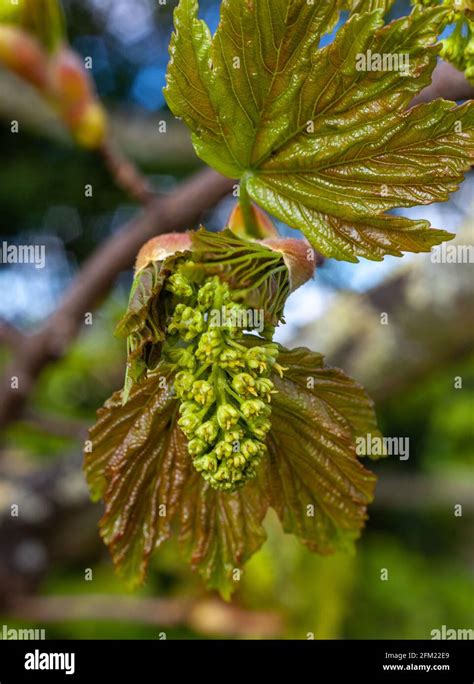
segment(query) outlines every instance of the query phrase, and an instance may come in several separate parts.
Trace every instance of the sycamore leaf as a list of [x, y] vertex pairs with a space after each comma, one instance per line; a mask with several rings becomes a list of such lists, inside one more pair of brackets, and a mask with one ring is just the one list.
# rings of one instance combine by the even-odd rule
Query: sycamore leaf
[[202, 228], [192, 235], [193, 257], [195, 261], [202, 264], [208, 274], [216, 273], [229, 284], [236, 298], [242, 298], [249, 307], [263, 310], [265, 314], [265, 321], [270, 327], [270, 334], [278, 323], [283, 320], [283, 312], [285, 303], [290, 291], [290, 273], [283, 254], [262, 243], [240, 238], [227, 229], [214, 234]]
[[[230, 177], [240, 178], [249, 196], [273, 215], [303, 231], [315, 248], [328, 256], [356, 262], [358, 255], [377, 260], [388, 254], [400, 256], [403, 251], [429, 251], [431, 247], [451, 237], [446, 231], [430, 230], [428, 221], [415, 221], [385, 213], [395, 208], [447, 200], [449, 193], [457, 189], [474, 158], [474, 112], [472, 102], [458, 108], [454, 103], [439, 101], [406, 110], [413, 96], [429, 83], [439, 49], [436, 40], [446, 14], [446, 8], [415, 9], [412, 14], [384, 26], [383, 15], [390, 2], [361, 2], [352, 4], [353, 12], [330, 45], [317, 50], [321, 36], [338, 19], [339, 1], [275, 0], [271, 3], [252, 0], [222, 0], [221, 19], [214, 38], [197, 15], [197, 0], [182, 0], [175, 12], [175, 24], [165, 93], [171, 110], [189, 126], [197, 154], [207, 163]], [[385, 59], [385, 63], [361, 63], [361, 59], [371, 60], [373, 54]], [[394, 58], [407, 60], [394, 68]]]
[[209, 586], [218, 589], [226, 598], [236, 586], [231, 576], [263, 543], [265, 536], [261, 523], [268, 507], [267, 499], [254, 480], [237, 493], [229, 494], [212, 490], [194, 469], [187, 451], [187, 441], [177, 426], [177, 402], [172, 393], [172, 379], [166, 369], [162, 367], [131, 389], [129, 401], [123, 406], [120, 392], [116, 392], [98, 412], [98, 421], [90, 431], [91, 449], [86, 449], [84, 469], [93, 499], [104, 498], [105, 512], [100, 524], [101, 534], [109, 549], [118, 572], [131, 587], [143, 583], [151, 554], [170, 536], [174, 519], [181, 521], [180, 540], [185, 554], [194, 569], [198, 570]]
[[266, 470], [270, 504], [278, 513], [285, 531], [294, 534], [312, 550], [324, 554], [351, 547], [353, 541], [358, 537], [366, 519], [366, 508], [373, 498], [375, 476], [362, 466], [356, 456], [355, 441], [357, 436], [378, 433], [372, 403], [362, 388], [338, 369], [324, 368], [322, 356], [301, 348], [291, 351], [282, 350], [278, 361], [288, 369], [281, 379], [275, 376], [274, 381], [278, 392], [272, 402], [272, 429], [268, 440], [269, 458]]
[[384, 15], [388, 13], [395, 1], [396, 0], [349, 0], [346, 4], [346, 8], [351, 10], [351, 14], [360, 13], [360, 14], [372, 12], [376, 10], [382, 10]]
[[266, 536], [262, 523], [269, 505], [276, 510], [286, 531], [296, 534], [313, 551], [327, 553], [350, 546], [364, 525], [367, 504], [372, 500], [375, 477], [361, 466], [355, 455], [356, 436], [377, 433], [372, 404], [363, 389], [339, 370], [324, 368], [322, 357], [303, 348], [289, 352], [281, 348], [279, 359], [286, 369], [283, 378], [273, 378], [278, 391], [272, 402], [272, 429], [268, 438], [269, 456], [259, 469], [257, 477], [235, 493], [213, 490], [194, 469], [187, 448], [186, 440], [176, 424], [178, 406], [172, 390], [172, 376], [164, 364], [131, 390], [129, 401], [122, 406], [121, 393], [116, 392], [98, 413], [98, 421], [90, 431], [91, 449], [86, 449], [84, 470], [94, 499], [104, 498], [105, 512], [100, 524], [102, 537], [108, 546], [118, 572], [132, 587], [144, 581], [150, 557], [177, 526], [181, 546], [192, 567], [199, 571], [208, 587], [217, 588], [226, 599], [237, 586], [234, 574], [263, 543]]
[[187, 559], [193, 568], [197, 569], [205, 581], [208, 587], [218, 589], [223, 597], [227, 600], [238, 585], [234, 574], [261, 546], [267, 537], [262, 523], [268, 508], [268, 499], [259, 479], [250, 481], [240, 490], [234, 493], [219, 492], [209, 486], [199, 474], [194, 471], [185, 490], [181, 508], [180, 521], [181, 525], [180, 538]]
[[167, 375], [154, 373], [132, 389], [129, 401], [123, 407], [120, 392], [116, 392], [99, 412], [98, 422], [89, 433], [92, 447], [85, 460], [85, 474], [94, 497], [103, 496], [105, 504], [105, 512], [100, 524], [101, 534], [109, 549], [118, 572], [133, 587], [144, 580], [150, 554], [170, 535], [172, 519], [179, 507], [185, 482], [191, 466], [187, 452], [186, 441], [181, 432], [173, 428], [177, 406], [176, 400], [172, 395]]

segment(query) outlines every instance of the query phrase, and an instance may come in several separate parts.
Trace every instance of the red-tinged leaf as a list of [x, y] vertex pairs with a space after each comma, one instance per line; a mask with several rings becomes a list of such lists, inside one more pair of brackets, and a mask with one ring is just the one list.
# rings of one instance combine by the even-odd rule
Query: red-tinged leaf
[[277, 511], [286, 532], [293, 533], [312, 550], [321, 553], [329, 553], [350, 547], [359, 534], [365, 522], [367, 505], [373, 498], [375, 476], [364, 468], [356, 458], [355, 441], [357, 435], [377, 432], [372, 403], [362, 388], [338, 369], [323, 368], [321, 356], [303, 348], [292, 351], [282, 351], [278, 361], [287, 368], [282, 379], [275, 375], [274, 380], [278, 392], [272, 402], [272, 428], [268, 441], [270, 455], [266, 471], [268, 476], [271, 505]]
[[115, 565], [125, 580], [133, 586], [144, 580], [150, 555], [171, 534], [171, 522], [179, 506], [191, 465], [184, 436], [174, 425], [177, 406], [166, 375], [155, 373], [133, 388], [128, 403], [122, 406], [121, 393], [115, 393], [99, 412], [99, 420], [90, 433], [92, 448], [91, 453], [86, 453], [85, 472], [94, 497], [103, 496], [105, 503], [105, 512], [100, 524], [102, 537], [109, 547]]
[[198, 570], [208, 587], [218, 589], [226, 600], [238, 586], [239, 575], [235, 576], [235, 571], [241, 570], [243, 565], [261, 546], [267, 537], [262, 525], [268, 506], [268, 499], [260, 479], [250, 481], [239, 492], [231, 493], [221, 492], [211, 488], [198, 473], [193, 473], [191, 479], [186, 488], [181, 508], [181, 526], [180, 539], [188, 560], [193, 568]]
[[230, 494], [211, 489], [193, 468], [184, 436], [176, 425], [177, 403], [171, 392], [171, 380], [166, 373], [157, 371], [132, 388], [128, 402], [123, 406], [120, 392], [115, 393], [98, 412], [98, 421], [90, 432], [92, 451], [86, 449], [84, 469], [93, 498], [104, 498], [105, 512], [100, 524], [102, 536], [109, 549], [118, 572], [131, 587], [143, 583], [151, 554], [171, 535], [173, 519], [179, 518], [181, 542], [186, 556], [203, 577], [209, 587], [217, 589], [227, 598], [238, 585], [232, 579], [233, 574], [266, 540], [262, 523], [269, 503], [256, 481], [252, 481], [238, 493]]

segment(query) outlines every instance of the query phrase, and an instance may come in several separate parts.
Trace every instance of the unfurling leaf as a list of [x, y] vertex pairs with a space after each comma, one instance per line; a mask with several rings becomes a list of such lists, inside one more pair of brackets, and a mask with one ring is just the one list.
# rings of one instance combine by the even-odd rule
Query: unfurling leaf
[[366, 506], [372, 501], [376, 477], [359, 463], [356, 457], [355, 444], [356, 437], [378, 434], [372, 403], [363, 388], [338, 369], [324, 368], [322, 356], [299, 347], [291, 351], [280, 351], [279, 360], [287, 369], [282, 378], [274, 377], [277, 392], [272, 403], [272, 427], [268, 441], [269, 455], [267, 470], [271, 506], [277, 511], [286, 532], [293, 533], [312, 550], [324, 554], [348, 548], [358, 536], [366, 518]]
[[[303, 231], [316, 250], [330, 257], [357, 262], [357, 256], [378, 260], [388, 254], [400, 256], [403, 251], [423, 252], [451, 237], [446, 231], [430, 229], [428, 221], [416, 221], [386, 213], [395, 208], [443, 201], [458, 187], [474, 158], [474, 112], [472, 102], [459, 107], [443, 100], [407, 109], [412, 98], [429, 83], [439, 49], [436, 40], [447, 14], [446, 8], [415, 9], [412, 14], [384, 26], [383, 15], [391, 3], [373, 0], [350, 3], [353, 12], [330, 45], [317, 49], [322, 34], [333, 26], [343, 3], [327, 0], [258, 2], [250, 0], [224, 0], [221, 5], [221, 21], [213, 38], [204, 22], [197, 18], [197, 0], [181, 0], [176, 12], [165, 95], [171, 110], [189, 126], [197, 154], [206, 162], [229, 177], [239, 178], [246, 194], [274, 216]], [[373, 56], [397, 62], [397, 69], [362, 62]]]
[[[269, 506], [274, 506], [286, 530], [294, 533], [312, 549], [324, 553], [347, 547], [362, 529], [375, 478], [358, 463], [355, 450], [355, 437], [376, 431], [372, 405], [362, 389], [340, 371], [323, 368], [322, 357], [303, 349], [289, 352], [242, 328], [233, 320], [212, 320], [225, 307], [238, 314], [248, 302], [264, 307], [272, 322], [280, 320], [291, 279], [307, 248], [303, 241], [270, 239], [271, 246], [239, 238], [228, 231], [214, 235], [202, 229], [186, 237], [166, 236], [145, 246], [137, 261], [138, 269], [127, 313], [119, 328], [129, 341], [129, 371], [123, 392], [115, 393], [99, 412], [98, 421], [89, 434], [93, 448], [86, 450], [85, 471], [94, 499], [104, 498], [105, 512], [100, 527], [119, 573], [133, 586], [143, 581], [152, 552], [176, 530], [185, 556], [210, 587], [218, 589], [226, 599], [236, 587], [243, 564], [265, 542], [264, 517]], [[303, 263], [301, 273], [310, 275]]]

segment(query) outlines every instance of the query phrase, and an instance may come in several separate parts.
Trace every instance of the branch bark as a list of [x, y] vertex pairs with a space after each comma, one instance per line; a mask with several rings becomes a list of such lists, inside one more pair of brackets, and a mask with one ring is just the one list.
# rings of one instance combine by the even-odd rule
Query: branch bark
[[104, 621], [108, 620], [154, 626], [160, 629], [187, 626], [203, 635], [219, 635], [220, 637], [273, 638], [280, 636], [283, 630], [283, 619], [275, 612], [249, 611], [234, 605], [229, 605], [217, 599], [191, 600], [183, 598], [146, 598], [122, 597], [107, 595], [88, 595], [86, 596], [26, 597], [17, 601], [8, 612], [8, 617], [23, 620], [40, 625], [59, 622], [83, 620]]
[[468, 82], [463, 73], [447, 62], [439, 61], [433, 72], [431, 84], [424, 89], [412, 100], [411, 105], [415, 105], [429, 102], [438, 98], [457, 101], [474, 98], [474, 87]]
[[205, 211], [211, 208], [232, 189], [234, 182], [207, 168], [183, 183], [171, 194], [153, 199], [139, 216], [125, 226], [122, 230], [105, 241], [88, 259], [70, 286], [57, 310], [37, 331], [30, 335], [17, 335], [14, 356], [5, 372], [0, 384], [0, 429], [19, 417], [23, 410], [36, 380], [44, 367], [50, 363], [63, 357], [68, 347], [80, 330], [86, 314], [93, 311], [109, 292], [119, 273], [131, 267], [139, 249], [149, 238], [163, 233], [186, 230], [193, 227]]

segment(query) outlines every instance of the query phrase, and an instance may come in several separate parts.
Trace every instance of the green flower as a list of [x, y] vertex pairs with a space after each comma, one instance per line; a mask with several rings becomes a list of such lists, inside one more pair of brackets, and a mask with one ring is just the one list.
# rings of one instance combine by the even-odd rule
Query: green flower
[[257, 381], [254, 377], [248, 373], [240, 373], [232, 378], [232, 386], [235, 391], [242, 396], [253, 395], [257, 395]]
[[185, 371], [180, 371], [176, 376], [174, 382], [174, 386], [177, 396], [183, 399], [191, 399], [192, 397], [191, 389], [195, 381], [195, 377], [192, 373]]
[[234, 427], [238, 423], [239, 419], [239, 413], [233, 405], [226, 403], [227, 404], [222, 404], [218, 407], [216, 415], [218, 424], [222, 429], [227, 431]]
[[222, 336], [218, 330], [210, 330], [200, 337], [196, 353], [196, 357], [201, 361], [210, 363], [216, 361], [219, 357], [222, 346]]
[[194, 290], [190, 282], [184, 276], [181, 272], [177, 272], [170, 276], [167, 281], [166, 285], [166, 289], [181, 298], [185, 298], [186, 299], [192, 297], [194, 293]]
[[213, 387], [208, 381], [203, 380], [199, 381], [194, 381], [191, 392], [194, 399], [197, 403], [203, 406], [210, 406], [215, 400], [215, 392]]
[[196, 432], [196, 436], [208, 444], [212, 444], [216, 441], [219, 431], [219, 426], [214, 418], [203, 423], [197, 428]]
[[244, 417], [248, 419], [254, 417], [268, 415], [271, 411], [270, 407], [265, 403], [261, 400], [257, 399], [258, 400], [250, 400], [246, 401], [241, 404], [241, 410]]

